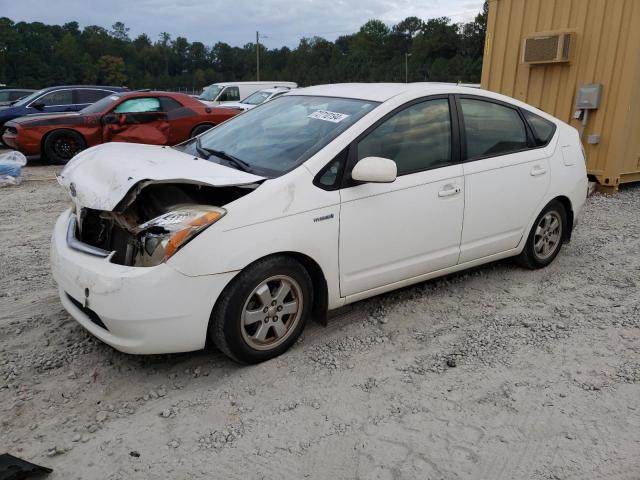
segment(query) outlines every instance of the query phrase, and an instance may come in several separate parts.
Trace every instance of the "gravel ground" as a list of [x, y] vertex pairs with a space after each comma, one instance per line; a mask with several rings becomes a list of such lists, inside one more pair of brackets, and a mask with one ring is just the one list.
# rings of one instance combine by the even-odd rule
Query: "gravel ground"
[[572, 240], [548, 269], [527, 272], [505, 261], [408, 288], [355, 304], [332, 317], [327, 328], [312, 323], [292, 350], [278, 359], [256, 366], [240, 367], [212, 348], [187, 355], [126, 356], [93, 339], [65, 313], [58, 300], [48, 265], [49, 237], [55, 218], [69, 203], [53, 177], [57, 168], [36, 164], [25, 169], [26, 180], [19, 186], [0, 189], [0, 454], [5, 451], [54, 469], [51, 479], [352, 479], [640, 479], [640, 185], [628, 186], [612, 197], [597, 194], [590, 199]]

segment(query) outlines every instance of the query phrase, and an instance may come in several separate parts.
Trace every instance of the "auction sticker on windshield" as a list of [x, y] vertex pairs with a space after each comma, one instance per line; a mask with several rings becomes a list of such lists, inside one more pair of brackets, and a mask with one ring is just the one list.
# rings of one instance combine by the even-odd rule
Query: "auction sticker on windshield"
[[308, 115], [308, 118], [312, 118], [327, 121], [334, 123], [339, 123], [350, 115], [335, 112], [328, 111], [322, 110], [318, 110]]

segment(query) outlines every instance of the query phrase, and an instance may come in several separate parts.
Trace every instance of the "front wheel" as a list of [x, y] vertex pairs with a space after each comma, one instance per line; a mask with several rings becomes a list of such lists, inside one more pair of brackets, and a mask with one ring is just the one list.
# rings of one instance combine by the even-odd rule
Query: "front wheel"
[[516, 256], [516, 262], [522, 266], [532, 269], [542, 268], [550, 264], [558, 254], [561, 248], [568, 227], [565, 207], [558, 200], [553, 200], [547, 205], [539, 215], [533, 225], [524, 248], [520, 255]]
[[48, 160], [56, 164], [64, 165], [78, 153], [86, 148], [86, 143], [80, 134], [72, 130], [56, 130], [47, 136], [44, 143], [44, 153]]
[[276, 357], [288, 349], [297, 339], [303, 330], [312, 309], [313, 301], [313, 291], [312, 280], [304, 267], [292, 258], [284, 256], [274, 256], [257, 261], [238, 274], [221, 294], [211, 314], [209, 333], [211, 339], [220, 350], [236, 361], [243, 363], [258, 363]]

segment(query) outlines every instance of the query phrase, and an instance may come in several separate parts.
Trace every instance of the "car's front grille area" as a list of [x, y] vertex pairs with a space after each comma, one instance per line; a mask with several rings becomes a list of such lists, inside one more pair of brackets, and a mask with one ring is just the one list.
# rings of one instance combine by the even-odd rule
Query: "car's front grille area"
[[97, 314], [92, 310], [86, 307], [81, 303], [65, 292], [68, 299], [80, 310], [88, 317], [91, 322], [107, 331], [109, 331], [106, 326]]

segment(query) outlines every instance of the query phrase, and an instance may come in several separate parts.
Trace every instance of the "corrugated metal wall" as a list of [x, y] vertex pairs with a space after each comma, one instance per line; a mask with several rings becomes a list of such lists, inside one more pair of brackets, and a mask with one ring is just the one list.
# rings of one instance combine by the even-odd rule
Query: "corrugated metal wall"
[[[571, 118], [575, 108], [575, 94], [578, 84], [603, 83], [603, 95], [600, 108], [589, 113], [588, 124], [583, 136], [588, 162], [588, 170], [604, 185], [614, 186], [621, 182], [640, 180], [640, 0], [490, 0], [489, 17], [482, 76], [482, 88], [502, 93], [527, 102], [579, 128], [581, 123]], [[570, 63], [566, 64], [526, 65], [521, 63], [523, 39], [530, 34], [556, 31], [575, 31]], [[589, 134], [599, 134], [601, 139], [599, 145], [586, 145], [586, 139]]]

